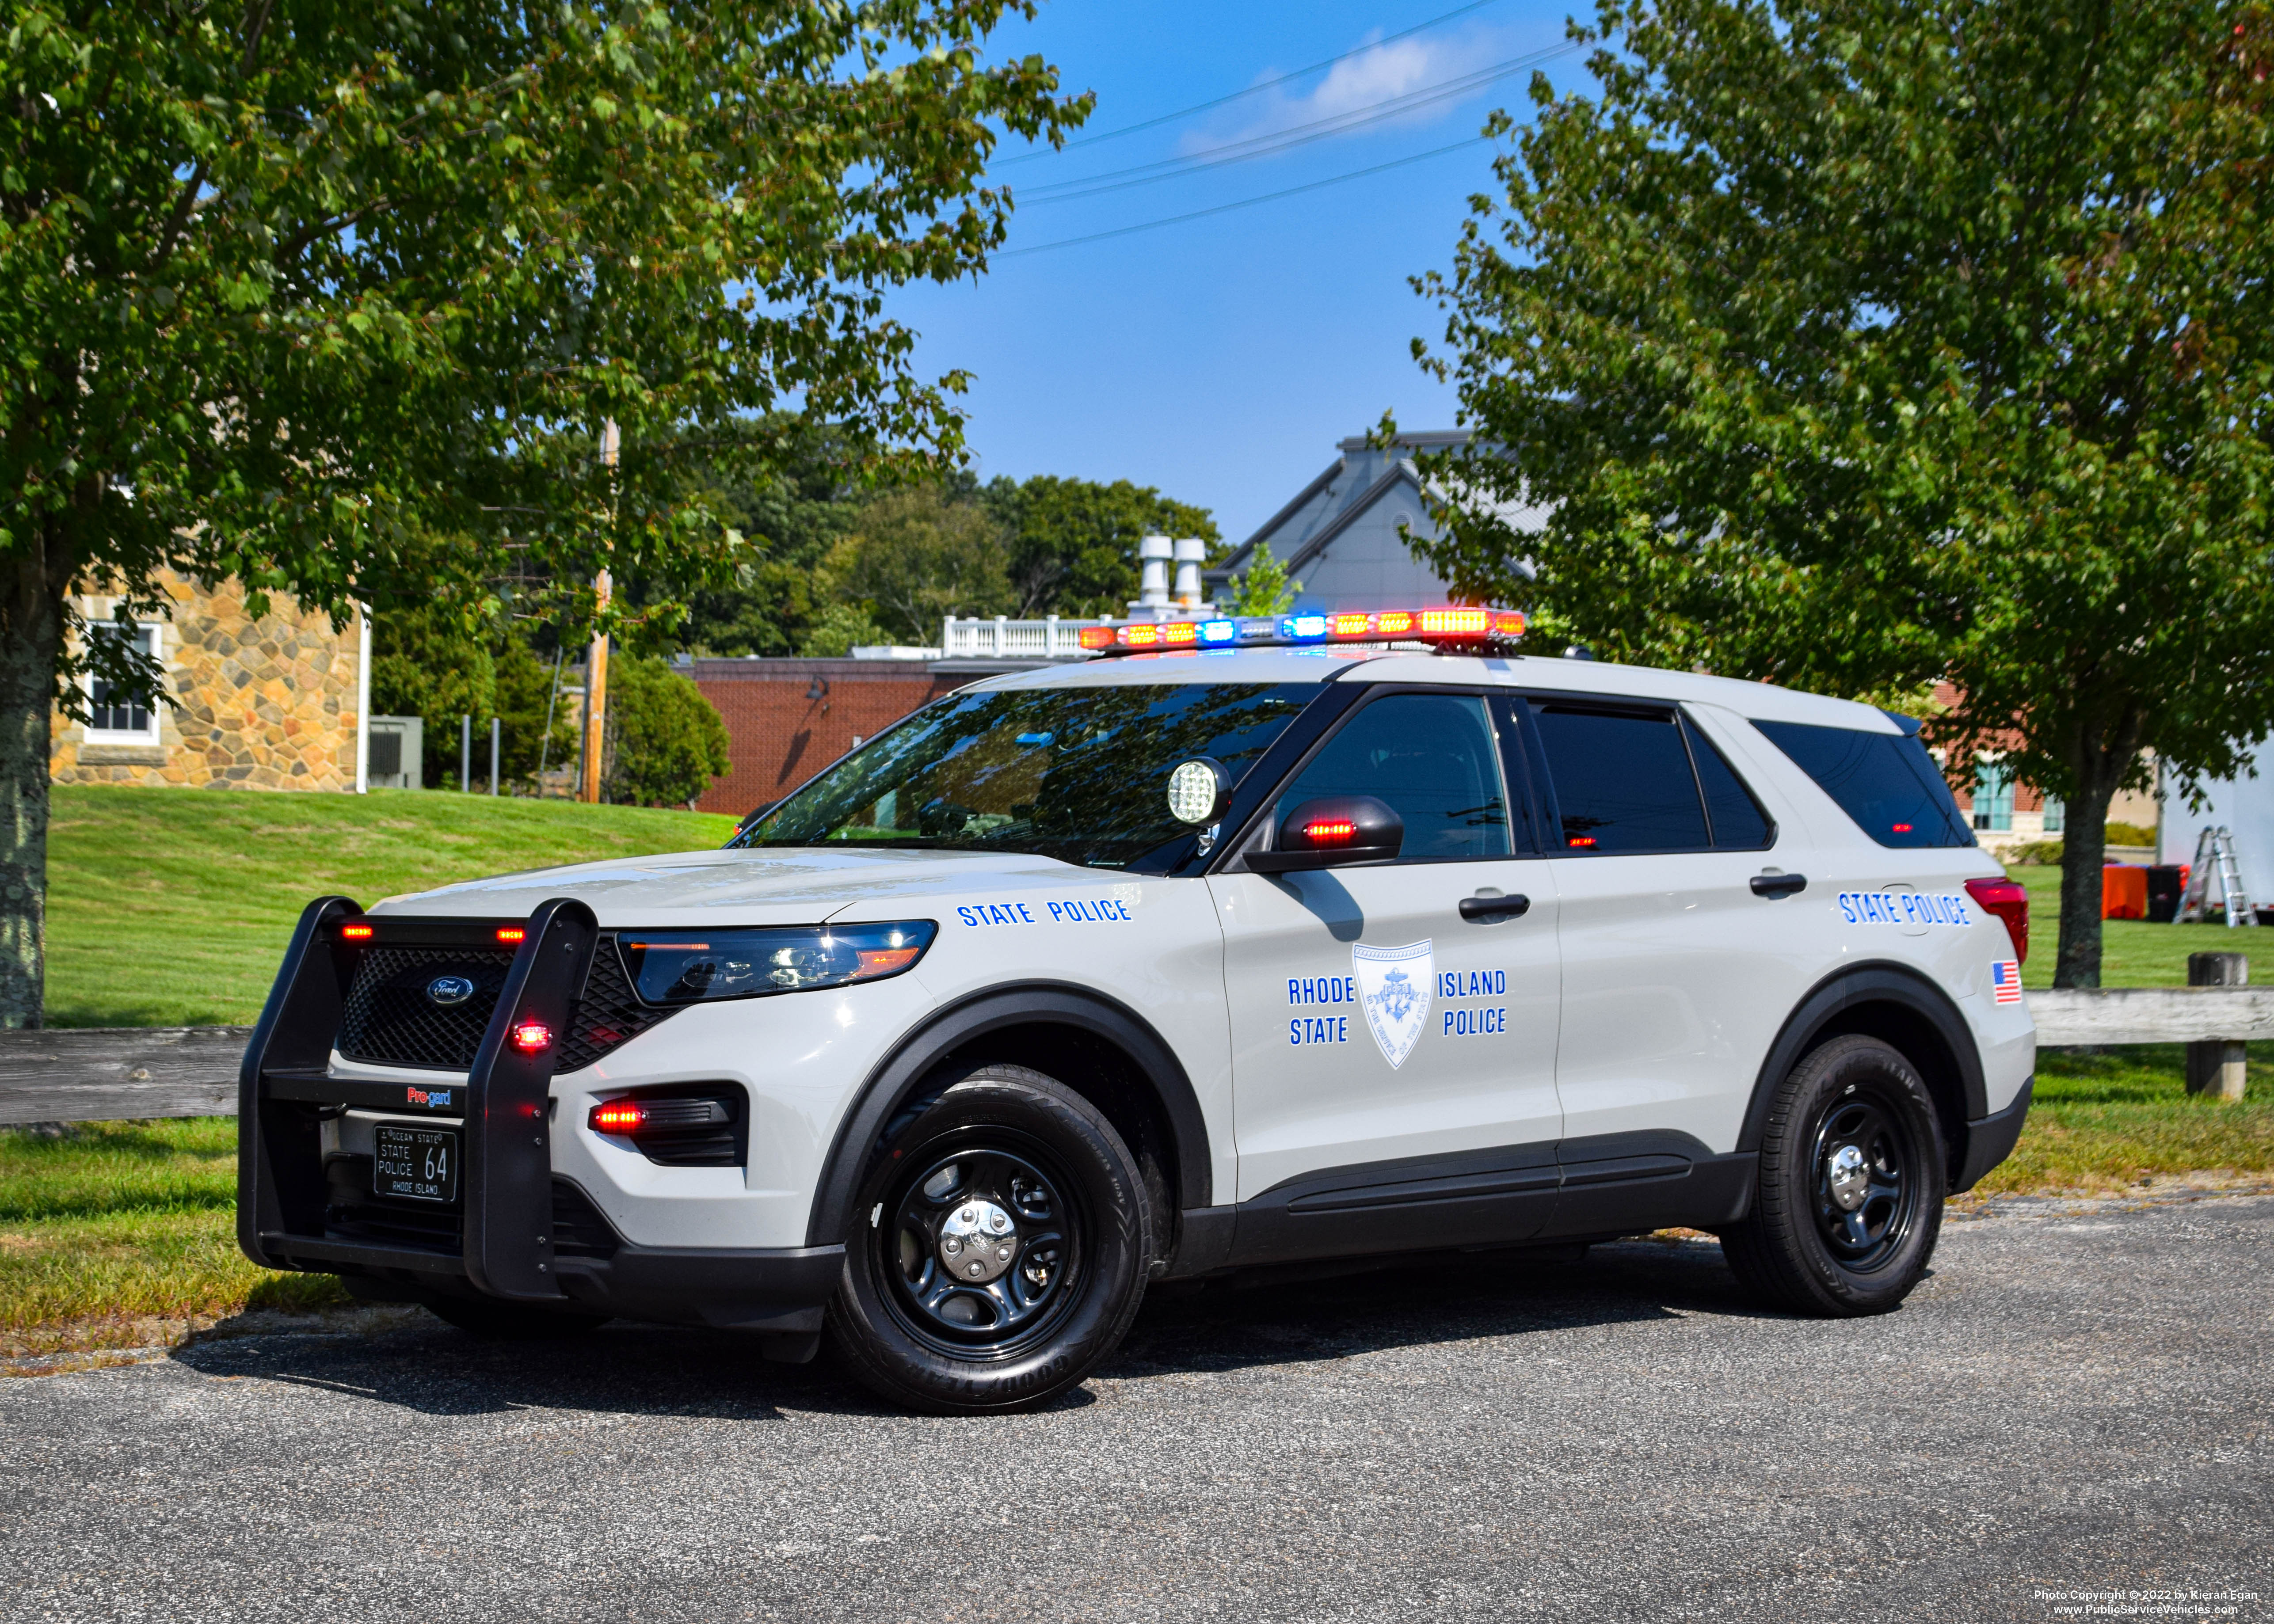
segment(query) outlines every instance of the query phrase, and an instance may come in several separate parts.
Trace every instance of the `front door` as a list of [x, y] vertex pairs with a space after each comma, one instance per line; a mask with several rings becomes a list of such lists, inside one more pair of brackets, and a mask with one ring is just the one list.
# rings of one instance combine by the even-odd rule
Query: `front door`
[[[1483, 695], [1392, 690], [1358, 706], [1284, 791], [1270, 815], [1275, 827], [1296, 805], [1317, 796], [1366, 793], [1389, 803], [1404, 821], [1403, 853], [1394, 863], [1274, 876], [1230, 872], [1209, 878], [1223, 929], [1232, 1042], [1239, 1197], [1244, 1201], [1299, 1180], [1314, 1211], [1335, 1203], [1315, 1189], [1456, 1179], [1529, 1159], [1551, 1169], [1562, 1128], [1554, 1077], [1559, 1020], [1557, 900], [1548, 861], [1531, 852], [1512, 819], [1498, 743], [1506, 719]], [[1522, 917], [1463, 918], [1465, 898], [1528, 896]], [[1375, 1250], [1361, 1237], [1331, 1244]]]

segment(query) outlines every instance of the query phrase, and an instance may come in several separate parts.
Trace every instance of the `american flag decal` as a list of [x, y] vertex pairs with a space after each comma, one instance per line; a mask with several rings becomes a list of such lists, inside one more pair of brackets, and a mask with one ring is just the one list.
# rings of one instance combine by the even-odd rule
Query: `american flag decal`
[[1999, 1004], [2019, 1004], [2023, 1001], [2018, 961], [1997, 961], [1991, 966], [1994, 1002]]

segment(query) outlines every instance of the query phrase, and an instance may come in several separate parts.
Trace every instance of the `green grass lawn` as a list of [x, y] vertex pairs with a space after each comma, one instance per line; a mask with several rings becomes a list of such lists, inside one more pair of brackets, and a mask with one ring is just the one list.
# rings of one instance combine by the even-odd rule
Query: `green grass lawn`
[[2248, 1098], [2240, 1101], [2218, 1101], [2185, 1093], [2182, 1045], [2125, 1046], [2094, 1051], [2041, 1050], [2032, 1109], [2014, 1154], [1978, 1186], [1986, 1194], [2056, 1191], [2104, 1194], [2135, 1188], [2142, 1183], [2189, 1174], [2257, 1180], [2274, 1173], [2274, 1043], [2249, 1044], [2250, 1076]]
[[55, 1026], [246, 1024], [257, 1019], [295, 921], [310, 898], [339, 892], [363, 903], [473, 877], [565, 863], [719, 846], [735, 823], [725, 816], [433, 792], [376, 791], [367, 796], [313, 793], [230, 793], [103, 786], [56, 787], [49, 848], [47, 1019]]
[[[2105, 921], [2103, 924], [2103, 985], [2112, 987], [2186, 986], [2187, 955], [2205, 951], [2241, 951], [2253, 956], [2262, 936], [2267, 940], [2263, 968], [2254, 973], [2274, 976], [2274, 932], [2214, 925], [2164, 925], [2135, 921]], [[2025, 989], [2051, 988], [2059, 934], [2060, 869], [2052, 866], [2016, 865], [2008, 872], [2028, 890], [2030, 898], [2031, 953], [2022, 968]]]
[[55, 1138], [16, 1129], [0, 1130], [0, 1356], [164, 1342], [249, 1307], [305, 1311], [347, 1301], [333, 1276], [277, 1274], [254, 1267], [238, 1252], [235, 1237], [236, 1123], [232, 1117], [83, 1124]]

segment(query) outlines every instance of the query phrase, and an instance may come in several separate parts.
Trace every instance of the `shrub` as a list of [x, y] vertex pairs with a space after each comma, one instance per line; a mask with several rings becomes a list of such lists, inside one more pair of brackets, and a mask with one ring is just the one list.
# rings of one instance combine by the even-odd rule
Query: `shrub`
[[2113, 846], [2150, 846], [2156, 844], [2156, 832], [2152, 828], [2120, 822], [2109, 822], [2105, 826], [2105, 843]]
[[2063, 861], [2065, 842], [2056, 839], [2024, 843], [2010, 848], [2006, 860], [2008, 866], [2039, 864], [2057, 867]]
[[648, 806], [690, 805], [729, 766], [728, 735], [719, 714], [690, 680], [672, 671], [660, 658], [623, 658], [611, 663], [607, 680], [604, 796], [608, 801]]

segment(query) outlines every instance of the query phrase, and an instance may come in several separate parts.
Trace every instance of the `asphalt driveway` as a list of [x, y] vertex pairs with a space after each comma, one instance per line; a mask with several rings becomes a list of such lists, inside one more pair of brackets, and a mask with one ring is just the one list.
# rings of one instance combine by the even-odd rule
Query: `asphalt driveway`
[[374, 1338], [300, 1335], [207, 1342], [153, 1365], [0, 1382], [0, 1618], [31, 1620], [1312, 1620], [1441, 1618], [2057, 1619], [2113, 1603], [2114, 1617], [2274, 1618], [2274, 1199], [2224, 1198], [2143, 1207], [2010, 1205], [1950, 1226], [1933, 1276], [1897, 1315], [1841, 1325], [1757, 1314], [1741, 1302], [1713, 1244], [1623, 1243], [1570, 1266], [1476, 1259], [1451, 1267], [1156, 1300], [1110, 1371], [1048, 1413], [970, 1422], [890, 1414], [821, 1367], [772, 1367], [725, 1336], [617, 1327], [565, 1348], [482, 1345], [431, 1320]]

